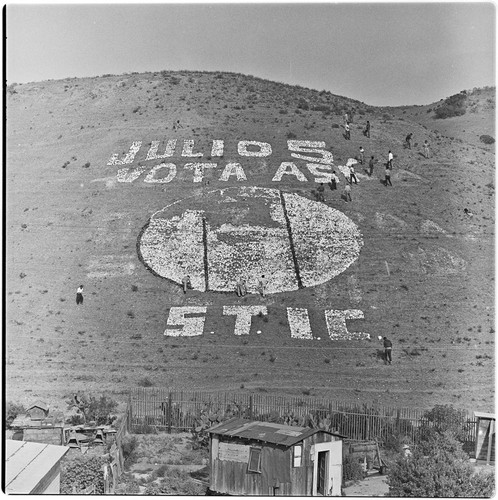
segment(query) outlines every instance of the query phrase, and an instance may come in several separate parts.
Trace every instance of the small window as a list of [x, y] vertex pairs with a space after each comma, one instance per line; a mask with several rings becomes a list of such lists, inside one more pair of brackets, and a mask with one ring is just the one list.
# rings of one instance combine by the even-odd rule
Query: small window
[[257, 448], [250, 448], [250, 451], [248, 467], [248, 472], [261, 473], [261, 449]]
[[293, 467], [300, 467], [302, 463], [302, 444], [298, 444], [293, 447]]

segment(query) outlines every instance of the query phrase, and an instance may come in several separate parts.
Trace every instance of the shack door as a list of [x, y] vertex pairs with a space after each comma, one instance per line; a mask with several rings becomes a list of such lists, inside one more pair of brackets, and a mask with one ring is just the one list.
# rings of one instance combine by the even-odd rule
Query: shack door
[[317, 494], [325, 497], [326, 493], [327, 477], [328, 468], [327, 468], [329, 456], [330, 451], [322, 451], [318, 453], [318, 459], [317, 482]]
[[342, 441], [335, 441], [333, 442], [321, 443], [314, 445], [313, 460], [313, 481], [311, 494], [314, 496], [341, 496], [342, 468]]

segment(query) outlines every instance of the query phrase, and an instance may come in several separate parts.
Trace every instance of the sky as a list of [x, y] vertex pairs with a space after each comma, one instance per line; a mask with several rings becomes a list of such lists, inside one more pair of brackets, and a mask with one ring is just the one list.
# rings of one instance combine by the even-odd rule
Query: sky
[[161, 3], [139, 4], [117, 3], [73, 3], [8, 3], [6, 9], [6, 76], [8, 84], [108, 74], [169, 70], [229, 71], [331, 92], [377, 106], [429, 104], [468, 88], [495, 85], [495, 40], [496, 12], [494, 3], [307, 3]]

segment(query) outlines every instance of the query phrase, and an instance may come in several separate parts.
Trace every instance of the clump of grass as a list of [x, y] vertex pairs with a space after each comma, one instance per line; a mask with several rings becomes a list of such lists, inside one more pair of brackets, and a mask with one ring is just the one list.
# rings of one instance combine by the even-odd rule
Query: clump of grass
[[144, 377], [138, 381], [138, 385], [141, 387], [150, 387], [154, 386], [154, 384], [148, 377]]

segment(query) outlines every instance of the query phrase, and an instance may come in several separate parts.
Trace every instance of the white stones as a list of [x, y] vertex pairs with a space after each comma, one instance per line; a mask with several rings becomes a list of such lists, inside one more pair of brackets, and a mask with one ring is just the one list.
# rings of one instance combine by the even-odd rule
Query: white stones
[[[206, 313], [212, 316], [219, 314], [218, 309], [214, 307], [184, 306], [186, 307], [171, 307], [167, 322], [167, 326], [164, 334], [168, 336], [183, 337], [190, 337], [203, 335]], [[345, 321], [352, 319], [356, 320], [364, 318], [363, 311], [355, 309], [348, 309], [344, 310], [327, 310], [323, 311], [327, 327], [328, 334], [331, 341], [370, 340], [370, 334], [361, 332], [349, 332]], [[269, 314], [268, 307], [259, 305], [242, 306], [238, 305], [223, 306], [222, 312], [223, 316], [235, 316], [235, 323], [233, 329], [227, 324], [225, 330], [239, 336], [250, 334], [251, 325], [255, 316], [267, 318]], [[320, 331], [314, 332], [310, 322], [309, 314], [307, 308], [290, 308], [286, 310], [291, 339], [321, 341]], [[274, 335], [274, 331], [268, 331], [263, 333]], [[260, 335], [264, 332], [257, 329], [256, 334]], [[212, 330], [211, 335], [216, 334]], [[379, 336], [379, 341], [383, 338]]]
[[[183, 276], [190, 275], [193, 289], [206, 291], [206, 282], [209, 290], [228, 292], [234, 292], [238, 279], [245, 278], [249, 293], [258, 293], [258, 282], [263, 274], [267, 281], [266, 294], [296, 290], [301, 286], [308, 287], [323, 283], [346, 270], [358, 257], [363, 243], [361, 234], [356, 224], [341, 212], [325, 205], [294, 194], [282, 193], [275, 189], [251, 187], [242, 187], [211, 191], [205, 196], [198, 210], [188, 209], [191, 203], [188, 199], [174, 203], [155, 213], [142, 233], [139, 242], [140, 254], [147, 267], [160, 276], [170, 279], [180, 284]], [[223, 223], [225, 211], [220, 210], [214, 215], [212, 207], [230, 200], [230, 219]]]

